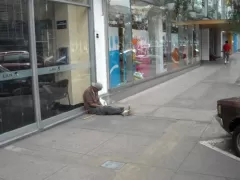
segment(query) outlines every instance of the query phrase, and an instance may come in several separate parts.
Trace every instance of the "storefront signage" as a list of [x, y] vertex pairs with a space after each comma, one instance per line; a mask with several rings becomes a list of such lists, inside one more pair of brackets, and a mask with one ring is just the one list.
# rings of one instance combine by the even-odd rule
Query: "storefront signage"
[[57, 21], [56, 25], [57, 23], [57, 29], [67, 29], [67, 21], [65, 20], [60, 20], [62, 21]]
[[[85, 70], [90, 68], [88, 63], [84, 64], [80, 63], [78, 64], [63, 65], [57, 66], [53, 66], [41, 68], [38, 68], [38, 75], [51, 74], [62, 72], [64, 72], [74, 70]], [[21, 71], [16, 71], [4, 72], [0, 73], [0, 82], [3, 81], [19, 79], [30, 77], [32, 76], [32, 70], [19, 70]]]
[[66, 0], [69, 2], [75, 3], [88, 4], [88, 0]]
[[18, 77], [18, 73], [16, 72], [11, 72], [9, 73], [3, 73], [2, 75], [2, 79], [5, 79], [14, 78]]
[[89, 68], [89, 64], [71, 64], [69, 65], [52, 66], [50, 67], [40, 68], [38, 70], [38, 75], [51, 74], [56, 73], [69, 71], [74, 70], [83, 70], [83, 69], [85, 70]]
[[61, 68], [61, 66], [55, 66], [53, 67], [52, 67], [49, 69], [49, 73], [55, 72], [59, 72]]
[[[78, 4], [81, 6], [81, 5], [86, 6], [90, 5], [89, 4], [89, 0], [61, 0], [61, 2], [66, 3], [79, 5]], [[58, 1], [56, 0], [48, 0], [51, 1]]]
[[18, 71], [6, 72], [0, 73], [0, 81], [4, 81], [18, 79], [29, 77], [32, 75], [32, 71], [30, 70], [20, 70], [22, 71]]
[[164, 2], [166, 1], [162, 0], [157, 1], [151, 0], [140, 0], [140, 1], [154, 5], [159, 6], [165, 5], [164, 4]]

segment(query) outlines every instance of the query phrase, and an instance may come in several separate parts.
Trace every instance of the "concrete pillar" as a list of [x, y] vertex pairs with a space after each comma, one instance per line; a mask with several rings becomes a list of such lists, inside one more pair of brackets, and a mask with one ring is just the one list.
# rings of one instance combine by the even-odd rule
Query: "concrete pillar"
[[229, 45], [230, 43], [231, 48], [232, 48], [230, 53], [234, 52], [233, 51], [233, 35], [230, 31], [228, 34], [228, 38], [227, 36], [228, 40]]
[[107, 67], [108, 67], [108, 64], [106, 59], [107, 55], [106, 50], [106, 45], [108, 41], [105, 40], [107, 39], [106, 36], [108, 34], [105, 34], [105, 23], [104, 15], [107, 16], [107, 14], [103, 14], [106, 12], [103, 13], [103, 6], [105, 6], [108, 4], [104, 4], [107, 2], [101, 1], [94, 1], [93, 6], [94, 4], [94, 19], [95, 41], [96, 61], [96, 72], [97, 82], [98, 82], [102, 83], [103, 87], [103, 88], [99, 93], [99, 95], [104, 94], [108, 92], [108, 79], [109, 73], [106, 73], [109, 71]]
[[210, 54], [209, 50], [210, 48], [209, 44], [210, 46], [209, 41], [209, 29], [202, 29], [201, 32], [202, 36], [200, 37], [202, 38], [201, 41], [201, 56], [202, 60], [207, 61], [209, 61], [209, 52]]
[[217, 56], [221, 56], [221, 52], [222, 48], [221, 43], [221, 37], [222, 39], [221, 34], [221, 30], [216, 30], [215, 43], [216, 41], [216, 50], [215, 48], [216, 54]]

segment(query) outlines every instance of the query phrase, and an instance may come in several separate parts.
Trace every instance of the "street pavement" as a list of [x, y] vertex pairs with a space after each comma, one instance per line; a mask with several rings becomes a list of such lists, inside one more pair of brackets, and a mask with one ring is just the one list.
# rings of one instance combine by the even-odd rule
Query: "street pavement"
[[86, 115], [15, 143], [0, 150], [0, 180], [107, 180], [240, 180], [240, 161], [215, 151], [199, 143], [203, 140], [209, 140], [228, 136], [214, 119], [216, 111], [216, 101], [221, 98], [239, 96], [238, 80], [240, 76], [240, 54], [235, 54], [231, 56], [232, 63], [226, 66], [221, 62], [209, 62], [194, 70], [120, 101], [115, 104], [124, 106], [131, 105], [133, 109], [134, 115], [129, 117], [115, 116], [94, 116]]

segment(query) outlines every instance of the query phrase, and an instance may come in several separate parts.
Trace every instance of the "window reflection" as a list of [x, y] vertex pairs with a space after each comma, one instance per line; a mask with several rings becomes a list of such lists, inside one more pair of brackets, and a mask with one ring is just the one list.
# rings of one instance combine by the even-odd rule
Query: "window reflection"
[[90, 82], [89, 59], [89, 53], [88, 46], [89, 48], [88, 33], [88, 8], [70, 4], [39, 0], [35, 0], [35, 15], [36, 37], [37, 54], [43, 65], [38, 65], [39, 92], [41, 104], [41, 115], [43, 120], [47, 119], [52, 117], [77, 108], [82, 105], [82, 95], [84, 90], [89, 86]]
[[10, 1], [0, 1], [1, 10], [0, 15], [0, 133], [4, 133], [25, 126], [34, 122], [33, 98], [32, 97], [32, 79], [31, 66], [29, 52], [29, 41], [28, 24], [27, 1], [21, 0], [12, 0]]
[[109, 5], [109, 25], [108, 29], [109, 37], [109, 62], [110, 88], [114, 88], [122, 85], [129, 82], [132, 82], [133, 76], [133, 72], [132, 74], [133, 69], [132, 48], [132, 20], [130, 6], [130, 0], [111, 0], [108, 5]]

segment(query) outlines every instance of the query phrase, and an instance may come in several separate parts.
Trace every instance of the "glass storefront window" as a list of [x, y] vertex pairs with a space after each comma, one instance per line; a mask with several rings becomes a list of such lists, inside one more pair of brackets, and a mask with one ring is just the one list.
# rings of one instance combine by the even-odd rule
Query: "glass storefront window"
[[88, 9], [84, 7], [62, 3], [53, 2], [49, 1], [35, 0], [35, 16], [36, 40], [39, 82], [39, 90], [41, 105], [41, 111], [42, 119], [46, 119], [57, 115], [74, 109], [83, 103], [82, 96], [83, 92], [90, 84], [89, 55], [88, 24]]
[[109, 15], [108, 29], [109, 41], [109, 77], [110, 81], [109, 84], [110, 88], [114, 88], [133, 81], [133, 65], [132, 32], [132, 21], [130, 5], [130, 0], [112, 0], [108, 2], [109, 10]]
[[208, 0], [208, 17], [210, 17], [212, 19], [217, 19], [218, 13], [218, 5], [217, 0]]
[[28, 22], [27, 1], [12, 0], [10, 1], [4, 1], [1, 3], [0, 22], [0, 134], [31, 124], [35, 122], [34, 113], [33, 103], [32, 86], [32, 76], [31, 63], [29, 53], [29, 41]]
[[132, 33], [134, 53], [134, 60], [133, 58], [134, 64], [133, 70], [135, 80], [138, 80], [156, 76], [156, 74], [160, 74], [167, 71], [166, 56], [164, 52], [164, 46], [166, 39], [166, 28], [164, 28], [164, 24], [166, 16], [165, 17], [164, 11], [157, 6], [151, 5], [138, 0], [133, 0], [135, 1], [131, 1], [132, 17]]

